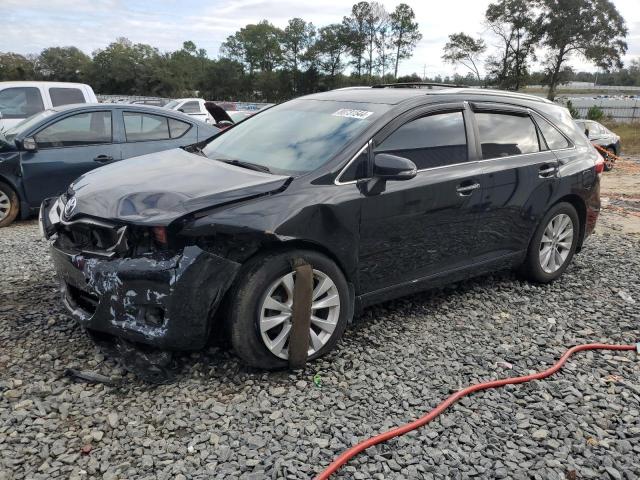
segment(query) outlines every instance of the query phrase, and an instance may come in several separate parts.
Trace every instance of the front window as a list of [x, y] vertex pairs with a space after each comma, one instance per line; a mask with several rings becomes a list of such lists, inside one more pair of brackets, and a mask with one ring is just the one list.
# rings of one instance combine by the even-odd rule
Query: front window
[[170, 109], [174, 109], [180, 102], [176, 100], [173, 100], [171, 101], [165, 105], [164, 104], [164, 108]]
[[35, 135], [35, 140], [40, 148], [52, 148], [99, 144], [112, 143], [112, 133], [111, 112], [107, 111], [98, 111], [96, 112], [87, 112], [74, 115], [65, 118], [43, 129]]
[[468, 157], [465, 126], [462, 111], [438, 113], [416, 119], [404, 124], [388, 137], [375, 149], [375, 153], [385, 153], [407, 158], [414, 162], [419, 170], [462, 163], [467, 161]]
[[349, 102], [302, 100], [293, 100], [264, 111], [242, 122], [211, 140], [204, 149], [204, 153], [208, 158], [224, 160], [238, 160], [264, 166], [273, 172], [293, 175], [302, 174], [315, 170], [327, 163], [348, 144], [354, 140], [374, 121], [390, 108], [389, 105]]

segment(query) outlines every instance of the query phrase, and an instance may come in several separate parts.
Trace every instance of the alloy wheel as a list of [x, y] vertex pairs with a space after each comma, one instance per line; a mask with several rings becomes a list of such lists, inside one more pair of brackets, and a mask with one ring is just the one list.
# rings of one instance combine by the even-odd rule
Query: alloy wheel
[[[263, 342], [270, 352], [281, 359], [288, 359], [288, 349], [290, 333], [292, 325], [291, 320], [295, 276], [295, 272], [290, 272], [273, 282], [266, 292], [259, 310], [259, 328]], [[331, 338], [337, 326], [340, 313], [340, 299], [337, 287], [331, 278], [321, 271], [313, 269], [313, 287], [309, 346], [308, 355], [312, 355], [319, 351]]]
[[539, 259], [541, 268], [547, 273], [554, 273], [564, 265], [569, 254], [574, 240], [574, 232], [572, 220], [567, 214], [562, 213], [555, 216], [550, 220], [543, 233], [540, 244], [539, 253]]
[[11, 209], [11, 201], [7, 194], [4, 191], [0, 190], [0, 221], [4, 220], [8, 216]]

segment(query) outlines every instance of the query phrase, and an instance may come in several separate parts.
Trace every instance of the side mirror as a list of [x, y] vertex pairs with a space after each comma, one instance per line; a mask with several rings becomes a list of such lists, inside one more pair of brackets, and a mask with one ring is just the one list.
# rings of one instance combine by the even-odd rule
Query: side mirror
[[590, 133], [588, 128], [587, 127], [584, 131], [585, 134], [588, 139], [589, 137]]
[[178, 108], [177, 111], [184, 113], [185, 113], [183, 108]]
[[406, 158], [384, 153], [380, 153], [375, 155], [374, 159], [373, 176], [379, 178], [386, 180], [408, 180], [414, 178], [417, 174], [417, 168], [414, 162]]
[[22, 149], [26, 151], [37, 151], [37, 144], [34, 138], [32, 137], [27, 137], [22, 140]]

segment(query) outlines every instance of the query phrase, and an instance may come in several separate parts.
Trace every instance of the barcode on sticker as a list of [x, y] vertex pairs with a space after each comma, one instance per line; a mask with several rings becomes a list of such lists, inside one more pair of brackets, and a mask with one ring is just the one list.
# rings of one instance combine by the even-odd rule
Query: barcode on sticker
[[353, 118], [360, 119], [365, 119], [374, 113], [370, 111], [357, 110], [353, 109], [341, 109], [332, 114], [334, 116]]

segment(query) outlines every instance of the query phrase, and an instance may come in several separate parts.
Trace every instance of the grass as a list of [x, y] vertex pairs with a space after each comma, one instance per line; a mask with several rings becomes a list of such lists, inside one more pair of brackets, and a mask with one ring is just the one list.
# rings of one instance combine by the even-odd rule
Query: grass
[[612, 121], [602, 121], [601, 123], [621, 137], [622, 152], [626, 155], [640, 155], [640, 122], [623, 123]]

